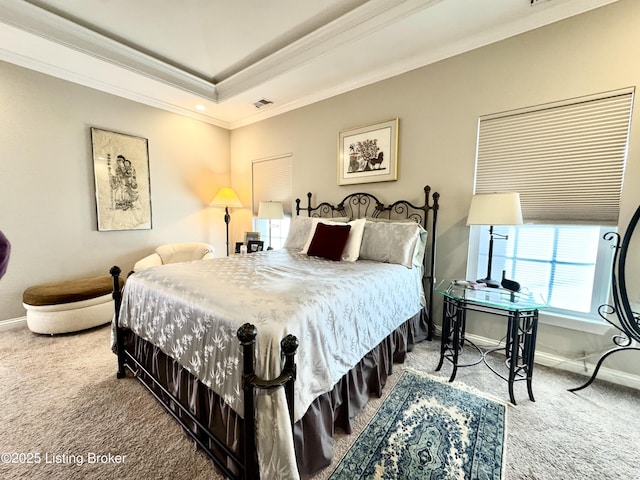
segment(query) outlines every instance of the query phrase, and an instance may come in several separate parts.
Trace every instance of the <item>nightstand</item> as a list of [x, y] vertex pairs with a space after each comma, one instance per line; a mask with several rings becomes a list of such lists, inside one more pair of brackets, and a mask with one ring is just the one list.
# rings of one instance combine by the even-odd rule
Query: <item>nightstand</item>
[[[442, 280], [435, 290], [444, 297], [440, 358], [436, 371], [441, 369], [445, 359], [451, 363], [453, 368], [449, 381], [454, 381], [459, 367], [471, 366], [483, 363], [497, 375], [508, 382], [509, 395], [511, 403], [516, 404], [514, 393], [514, 382], [521, 380], [526, 380], [529, 399], [535, 401], [532, 389], [532, 381], [539, 310], [548, 306], [540, 296], [529, 292], [514, 292], [500, 288], [491, 288], [473, 289], [466, 285], [459, 285], [454, 281]], [[465, 337], [468, 310], [500, 316], [506, 319], [506, 338], [504, 346], [483, 350]], [[487, 362], [487, 356], [498, 351], [504, 352], [507, 374], [500, 371]], [[459, 362], [461, 353], [466, 343], [478, 352], [478, 356], [471, 361], [464, 363]]]

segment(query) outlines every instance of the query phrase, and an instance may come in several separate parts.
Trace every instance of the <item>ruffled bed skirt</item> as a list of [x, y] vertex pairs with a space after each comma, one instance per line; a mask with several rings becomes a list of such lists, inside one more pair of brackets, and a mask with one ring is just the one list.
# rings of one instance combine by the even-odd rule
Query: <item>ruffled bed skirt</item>
[[[295, 424], [294, 439], [298, 467], [301, 477], [307, 477], [317, 472], [331, 463], [334, 432], [338, 429], [350, 433], [352, 420], [372, 396], [380, 396], [395, 363], [402, 363], [414, 344], [426, 339], [428, 335], [428, 312], [424, 309], [404, 323], [370, 352], [336, 384], [333, 390], [317, 398], [311, 405], [302, 419]], [[175, 397], [196, 417], [200, 423], [206, 426], [238, 456], [242, 450], [242, 418], [235, 412], [216, 394], [159, 349], [127, 330], [125, 344], [127, 350]], [[171, 403], [165, 394], [156, 387], [151, 387], [192, 432], [213, 450], [219, 458], [224, 458], [224, 452], [202, 432], [195, 422]], [[233, 471], [239, 471], [232, 461], [228, 461], [227, 466]]]

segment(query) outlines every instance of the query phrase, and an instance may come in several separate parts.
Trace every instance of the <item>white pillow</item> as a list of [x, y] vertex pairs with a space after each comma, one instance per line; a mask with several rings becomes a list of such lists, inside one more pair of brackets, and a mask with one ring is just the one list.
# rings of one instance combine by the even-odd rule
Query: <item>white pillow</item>
[[[283, 247], [300, 250], [304, 247], [309, 237], [310, 233], [315, 231], [315, 225], [314, 221], [319, 219], [316, 217], [310, 217], [294, 216], [291, 220], [288, 234]], [[348, 222], [349, 218], [347, 217], [337, 217], [327, 220], [344, 223]]]
[[409, 268], [421, 261], [424, 254], [424, 247], [426, 243], [426, 232], [417, 222], [407, 223], [398, 223], [376, 222], [367, 221], [365, 227], [361, 243], [360, 258], [370, 260], [403, 265]]
[[[347, 223], [351, 228], [347, 242], [341, 257], [341, 260], [351, 262], [355, 262], [359, 257], [361, 244], [366, 220], [364, 219], [357, 219]], [[301, 251], [301, 253], [307, 253], [312, 240], [314, 236], [317, 224], [321, 223], [329, 225], [344, 225], [344, 222], [336, 222], [335, 219], [317, 218], [312, 218], [313, 222], [306, 242]]]

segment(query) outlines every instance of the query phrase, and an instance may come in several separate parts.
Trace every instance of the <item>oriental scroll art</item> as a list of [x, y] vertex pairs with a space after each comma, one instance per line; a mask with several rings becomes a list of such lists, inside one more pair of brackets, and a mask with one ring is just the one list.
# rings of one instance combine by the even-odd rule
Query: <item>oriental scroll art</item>
[[97, 216], [98, 231], [151, 229], [151, 207], [148, 144], [147, 139], [95, 128], [91, 128]]
[[342, 185], [389, 181], [397, 180], [398, 118], [392, 120], [366, 126], [340, 131], [338, 139], [338, 184]]

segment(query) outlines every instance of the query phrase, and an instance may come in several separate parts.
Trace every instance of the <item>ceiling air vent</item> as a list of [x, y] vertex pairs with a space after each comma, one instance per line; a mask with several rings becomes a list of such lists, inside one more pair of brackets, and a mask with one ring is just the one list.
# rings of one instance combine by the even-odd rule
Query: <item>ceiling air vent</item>
[[258, 109], [268, 105], [273, 104], [273, 102], [267, 99], [264, 99], [264, 98], [254, 103], [254, 106]]

